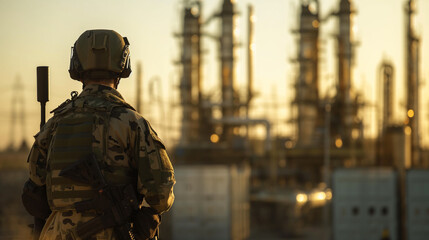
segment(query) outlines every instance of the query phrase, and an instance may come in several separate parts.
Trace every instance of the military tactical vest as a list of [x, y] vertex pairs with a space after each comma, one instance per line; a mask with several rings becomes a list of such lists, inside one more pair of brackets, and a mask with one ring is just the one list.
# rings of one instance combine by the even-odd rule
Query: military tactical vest
[[[97, 192], [92, 187], [65, 177], [59, 176], [60, 171], [85, 157], [92, 153], [96, 158], [107, 182], [111, 184], [122, 184], [135, 183], [135, 177], [130, 168], [120, 167], [109, 167], [107, 172], [105, 165], [105, 161], [107, 154], [107, 136], [109, 129], [110, 118], [114, 109], [119, 107], [124, 108], [133, 108], [122, 99], [112, 94], [103, 94], [99, 94], [75, 97], [65, 103], [54, 111], [54, 119], [56, 119], [49, 150], [48, 149], [47, 176], [46, 182], [47, 186], [47, 193], [49, 204], [52, 210], [69, 210], [74, 209], [73, 204], [85, 200], [96, 197]], [[102, 134], [101, 142], [95, 140], [94, 135], [97, 125], [99, 132], [101, 127]]]

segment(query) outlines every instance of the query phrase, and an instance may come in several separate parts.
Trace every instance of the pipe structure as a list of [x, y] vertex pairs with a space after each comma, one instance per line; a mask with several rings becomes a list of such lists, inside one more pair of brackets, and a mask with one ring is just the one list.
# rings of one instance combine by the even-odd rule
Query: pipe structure
[[412, 165], [417, 167], [420, 163], [420, 150], [419, 127], [419, 107], [418, 109], [419, 101], [419, 93], [418, 89], [419, 81], [419, 40], [414, 31], [413, 22], [415, 11], [415, 0], [409, 0], [406, 5], [405, 9], [406, 15], [407, 38], [406, 45], [406, 67], [407, 107], [408, 124], [411, 129], [411, 157]]
[[182, 70], [182, 75], [180, 83], [180, 93], [182, 109], [182, 118], [181, 141], [184, 144], [196, 141], [200, 138], [199, 130], [200, 130], [200, 110], [199, 106], [201, 101], [201, 6], [200, 2], [192, 2], [187, 5], [184, 10], [184, 14], [182, 40], [182, 54], [181, 58]]
[[383, 133], [384, 133], [388, 125], [392, 122], [393, 112], [393, 102], [394, 84], [393, 80], [394, 72], [394, 68], [392, 64], [390, 62], [384, 61], [381, 66], [382, 79], [379, 80], [382, 81], [383, 87], [383, 92], [382, 99], [383, 97], [382, 105], [383, 103], [382, 112], [382, 126], [381, 128]]
[[[235, 14], [234, 9], [234, 5], [232, 0], [224, 0], [222, 6], [222, 10], [220, 14], [221, 22], [220, 50], [221, 70], [222, 101], [223, 105], [222, 110], [222, 114], [224, 118], [230, 118], [236, 116], [236, 110], [234, 98], [234, 56], [235, 58], [234, 47], [235, 43], [234, 36], [234, 16]], [[233, 128], [228, 125], [223, 126], [223, 130], [222, 139], [228, 141], [233, 135]]]
[[378, 137], [376, 143], [376, 157], [377, 165], [384, 165], [389, 161], [391, 150], [389, 150], [389, 145], [387, 140], [389, 133], [389, 126], [391, 126], [393, 118], [394, 84], [393, 78], [394, 76], [394, 68], [391, 62], [386, 60], [383, 60], [379, 68], [378, 83], [378, 87], [377, 102], [381, 105], [378, 105], [379, 109], [377, 112], [377, 119]]
[[271, 126], [270, 122], [266, 119], [254, 119], [246, 118], [229, 117], [225, 118], [217, 119], [212, 119], [212, 124], [219, 124], [225, 126], [235, 127], [238, 126], [261, 125], [265, 126], [266, 131], [265, 142], [265, 154], [270, 158], [270, 162], [267, 165], [267, 171], [270, 177], [269, 184], [270, 186], [274, 186], [277, 181], [277, 176], [278, 166], [277, 162], [272, 153], [271, 136]]
[[301, 7], [301, 13], [300, 17], [299, 30], [295, 32], [299, 33], [299, 49], [298, 53], [299, 75], [295, 87], [296, 93], [294, 103], [296, 104], [298, 113], [297, 122], [297, 127], [298, 133], [297, 142], [298, 146], [310, 146], [316, 144], [315, 132], [316, 126], [319, 117], [318, 108], [319, 110], [318, 73], [318, 60], [319, 48], [318, 44], [319, 28], [319, 19], [318, 8], [314, 13], [310, 9], [310, 5], [304, 3]]
[[141, 62], [138, 62], [137, 67], [136, 76], [137, 74], [136, 81], [136, 109], [141, 115], [142, 113], [141, 101], [142, 93], [142, 66]]
[[261, 124], [265, 126], [266, 132], [265, 144], [265, 148], [267, 152], [271, 150], [271, 126], [270, 122], [266, 119], [256, 119], [244, 118], [229, 117], [225, 118], [217, 119], [212, 119], [212, 123], [214, 124], [218, 124], [236, 126], [256, 125]]
[[341, 130], [342, 140], [345, 147], [349, 147], [352, 142], [352, 131], [354, 118], [351, 93], [352, 74], [353, 44], [353, 34], [352, 30], [354, 10], [353, 11], [351, 0], [340, 0], [340, 8], [337, 14], [339, 21], [338, 50], [338, 78], [339, 82], [338, 95], [341, 107], [340, 111], [341, 121]]
[[247, 90], [247, 100], [246, 117], [248, 117], [249, 113], [250, 103], [252, 99], [253, 95], [253, 91], [252, 87], [253, 83], [253, 60], [254, 44], [253, 35], [254, 23], [255, 19], [253, 7], [252, 5], [248, 5], [248, 33], [247, 60], [247, 69], [248, 73], [247, 75], [248, 79]]
[[[246, 118], [249, 118], [250, 112], [250, 107], [251, 101], [253, 97], [253, 88], [252, 90], [253, 84], [253, 57], [254, 47], [253, 32], [255, 19], [253, 6], [249, 4], [248, 7], [248, 27], [247, 36], [248, 40], [247, 51], [247, 76], [248, 80], [247, 85], [247, 91], [246, 112]], [[246, 130], [247, 138], [249, 138], [249, 126], [246, 126]]]
[[[326, 97], [324, 109], [325, 111], [324, 116], [325, 114], [325, 124], [324, 139], [323, 143], [324, 147], [323, 155], [324, 171], [323, 177], [326, 188], [331, 188], [331, 181], [330, 183], [331, 175], [331, 153], [330, 149], [331, 141], [330, 143], [331, 135], [331, 100], [327, 97]], [[330, 228], [329, 220], [330, 220], [329, 208], [328, 204], [325, 204], [323, 211], [325, 235], [325, 239], [331, 239], [329, 230]]]

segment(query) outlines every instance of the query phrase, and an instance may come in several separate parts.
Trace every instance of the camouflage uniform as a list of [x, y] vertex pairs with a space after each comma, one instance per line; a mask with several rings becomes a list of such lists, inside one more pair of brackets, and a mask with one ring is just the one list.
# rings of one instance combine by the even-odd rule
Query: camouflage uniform
[[[74, 229], [77, 224], [86, 222], [96, 216], [96, 212], [77, 213], [72, 204], [90, 197], [83, 194], [90, 192], [91, 186], [70, 185], [63, 179], [59, 178], [58, 174], [59, 170], [71, 162], [58, 162], [59, 157], [64, 155], [72, 159], [76, 151], [82, 151], [77, 148], [67, 146], [82, 145], [87, 144], [97, 157], [100, 167], [107, 182], [111, 184], [126, 183], [132, 183], [139, 194], [144, 195], [146, 202], [159, 213], [163, 213], [171, 207], [174, 200], [173, 187], [175, 183], [173, 168], [166, 152], [165, 147], [160, 139], [147, 121], [125, 102], [119, 92], [112, 88], [106, 86], [93, 84], [86, 86], [81, 94], [67, 101], [54, 111], [54, 116], [49, 120], [35, 137], [35, 142], [29, 155], [30, 173], [30, 179], [38, 186], [46, 185], [49, 204], [52, 211], [41, 233], [40, 239], [65, 239], [66, 234]], [[95, 114], [92, 120], [92, 128], [86, 128], [82, 124], [74, 128], [67, 128], [67, 124], [89, 114], [84, 114], [87, 109], [106, 109], [110, 109], [107, 115], [108, 123], [104, 122], [107, 118], [99, 118], [100, 114]], [[95, 235], [93, 239], [115, 239], [112, 229], [106, 229]], [[91, 132], [91, 142], [77, 136], [84, 134], [85, 130]], [[67, 147], [60, 151], [55, 149], [62, 145]], [[67, 138], [67, 134], [74, 134], [74, 139]], [[75, 193], [82, 194], [80, 199]], [[68, 122], [63, 120], [72, 119]], [[66, 126], [61, 130], [62, 125]]]

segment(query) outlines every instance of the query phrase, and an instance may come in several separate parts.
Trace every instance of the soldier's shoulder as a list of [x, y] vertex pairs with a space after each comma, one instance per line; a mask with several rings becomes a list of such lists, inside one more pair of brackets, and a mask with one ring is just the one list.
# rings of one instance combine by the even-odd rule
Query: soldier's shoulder
[[134, 110], [134, 108], [126, 106], [127, 105], [121, 105], [123, 106], [118, 106], [112, 109], [111, 116], [111, 117], [116, 118], [122, 120], [138, 121], [141, 117], [142, 118], [140, 114]]
[[131, 122], [133, 122], [138, 125], [144, 130], [147, 130], [153, 132], [156, 136], [157, 134], [151, 125], [148, 119], [147, 119], [134, 109], [127, 108], [125, 109], [124, 110], [124, 115], [123, 113], [122, 118], [123, 120], [127, 119]]
[[142, 129], [145, 135], [150, 135], [152, 138], [153, 139], [159, 143], [160, 143], [161, 147], [165, 149], [165, 147], [164, 143], [158, 135], [158, 134], [152, 126], [148, 120], [141, 116], [140, 117], [139, 122], [142, 127]]

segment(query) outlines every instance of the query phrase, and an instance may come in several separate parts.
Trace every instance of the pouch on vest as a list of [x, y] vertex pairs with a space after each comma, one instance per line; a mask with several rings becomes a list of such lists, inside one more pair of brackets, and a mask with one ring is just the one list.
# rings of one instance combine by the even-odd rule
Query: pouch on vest
[[69, 116], [59, 121], [51, 143], [48, 159], [47, 192], [49, 203], [52, 209], [72, 209], [74, 203], [92, 198], [96, 196], [96, 192], [91, 186], [63, 177], [59, 176], [59, 172], [64, 168], [72, 164], [83, 157], [93, 152], [92, 146], [94, 123], [94, 113], [74, 113]]

